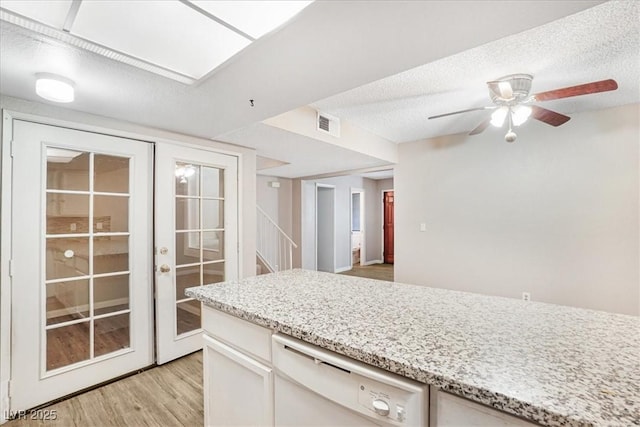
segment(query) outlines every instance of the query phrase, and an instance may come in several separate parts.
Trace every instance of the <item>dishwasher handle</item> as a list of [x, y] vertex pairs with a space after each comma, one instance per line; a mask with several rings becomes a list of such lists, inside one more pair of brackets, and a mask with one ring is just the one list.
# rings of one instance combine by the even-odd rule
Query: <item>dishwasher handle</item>
[[297, 349], [287, 345], [284, 345], [284, 350], [291, 352], [297, 355], [308, 359], [313, 361], [317, 365], [325, 365], [342, 371], [350, 374], [352, 372], [347, 369], [333, 364], [325, 361], [313, 356], [303, 352]]
[[425, 384], [396, 375], [336, 353], [299, 340], [280, 333], [277, 333], [272, 336], [272, 358], [274, 367], [283, 371], [287, 370], [286, 362], [278, 354], [294, 353], [312, 360], [319, 359], [321, 364], [330, 366], [349, 373], [358, 375], [412, 392], [421, 392]]

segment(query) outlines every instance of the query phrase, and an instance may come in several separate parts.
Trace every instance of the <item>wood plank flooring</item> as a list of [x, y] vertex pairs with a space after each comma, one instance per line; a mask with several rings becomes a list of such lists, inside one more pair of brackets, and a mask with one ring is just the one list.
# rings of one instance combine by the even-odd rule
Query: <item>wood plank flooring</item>
[[8, 422], [5, 427], [43, 426], [52, 427], [150, 426], [203, 426], [204, 421], [202, 379], [202, 352], [200, 351], [164, 365], [153, 368], [49, 406], [43, 411], [56, 411], [57, 419], [36, 421], [16, 419]]
[[394, 281], [394, 266], [391, 264], [374, 264], [365, 266], [354, 265], [352, 269], [339, 274], [361, 277], [369, 278], [388, 281]]

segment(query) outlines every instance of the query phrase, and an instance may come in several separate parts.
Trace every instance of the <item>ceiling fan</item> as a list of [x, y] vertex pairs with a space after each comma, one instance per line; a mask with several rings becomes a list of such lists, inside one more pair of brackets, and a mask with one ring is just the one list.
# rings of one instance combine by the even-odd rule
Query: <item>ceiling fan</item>
[[532, 95], [530, 93], [533, 76], [528, 74], [512, 74], [487, 83], [491, 100], [495, 105], [467, 109], [429, 117], [428, 119], [434, 119], [472, 111], [485, 110], [495, 110], [492, 114], [469, 133], [469, 135], [475, 135], [481, 133], [491, 124], [497, 127], [501, 127], [507, 119], [509, 128], [505, 136], [506, 142], [514, 142], [518, 136], [511, 128], [523, 124], [530, 116], [549, 125], [556, 127], [566, 123], [570, 117], [536, 105], [527, 105], [533, 103], [583, 95], [616, 90], [618, 86], [615, 80], [610, 79], [557, 89]]

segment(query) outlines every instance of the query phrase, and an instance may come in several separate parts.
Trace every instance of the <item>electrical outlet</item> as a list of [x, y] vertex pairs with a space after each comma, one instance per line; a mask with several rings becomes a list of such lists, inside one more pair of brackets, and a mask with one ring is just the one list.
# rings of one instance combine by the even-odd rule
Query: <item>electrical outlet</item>
[[75, 223], [71, 223], [70, 226], [70, 231], [76, 231], [77, 229], [77, 224]]
[[419, 228], [421, 232], [425, 232], [426, 230], [426, 223], [420, 223], [420, 228]]
[[103, 228], [103, 223], [101, 222], [97, 222], [96, 225], [96, 229], [98, 230], [102, 230]]
[[522, 295], [522, 300], [526, 301], [530, 301], [531, 297], [530, 293], [528, 292], [523, 292]]

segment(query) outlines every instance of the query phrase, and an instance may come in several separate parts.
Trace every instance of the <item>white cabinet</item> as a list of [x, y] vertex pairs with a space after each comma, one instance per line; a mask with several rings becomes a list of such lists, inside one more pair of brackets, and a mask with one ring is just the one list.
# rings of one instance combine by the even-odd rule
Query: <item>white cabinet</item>
[[538, 425], [463, 398], [459, 397], [440, 391], [431, 386], [431, 414], [430, 412], [431, 427], [504, 427], [508, 426], [517, 427], [534, 427]]
[[202, 312], [202, 324], [205, 332], [203, 362], [205, 426], [274, 426], [274, 376], [271, 361], [271, 330], [251, 323], [204, 305]]
[[273, 426], [273, 373], [271, 368], [217, 340], [205, 335], [204, 340], [203, 368], [204, 380], [205, 426]]

